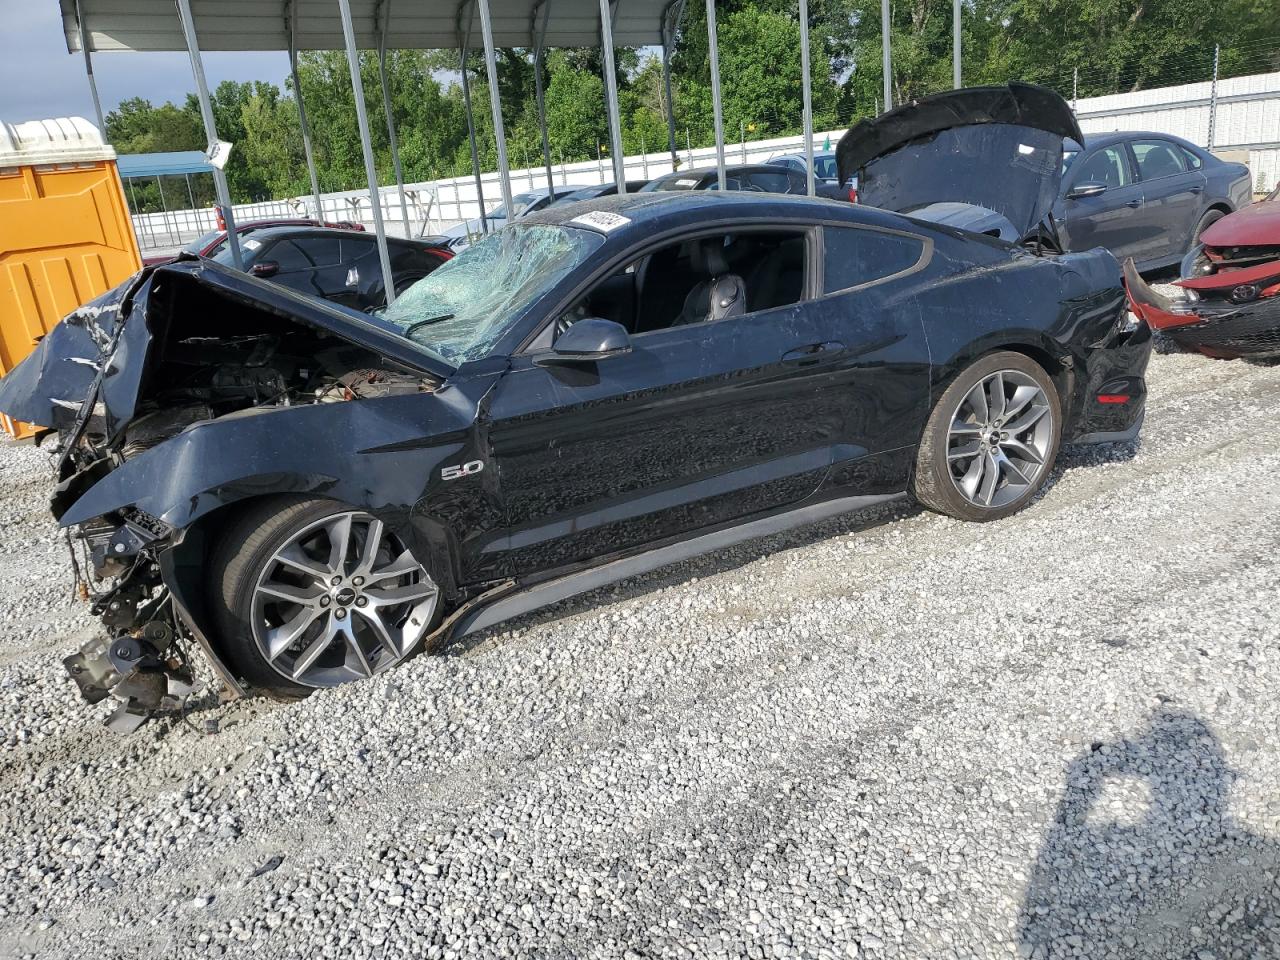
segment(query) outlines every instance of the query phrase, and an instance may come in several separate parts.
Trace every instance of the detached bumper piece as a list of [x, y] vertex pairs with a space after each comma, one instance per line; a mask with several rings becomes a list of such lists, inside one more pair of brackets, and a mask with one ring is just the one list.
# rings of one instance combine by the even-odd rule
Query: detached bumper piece
[[1257, 269], [1225, 272], [1180, 283], [1197, 299], [1173, 300], [1154, 291], [1138, 274], [1130, 259], [1124, 269], [1125, 283], [1133, 311], [1155, 329], [1183, 348], [1221, 359], [1280, 357], [1280, 261], [1263, 271], [1273, 283], [1258, 282], [1251, 277]]
[[96, 580], [113, 580], [115, 585], [95, 597], [90, 612], [100, 618], [108, 633], [87, 643], [63, 663], [85, 700], [94, 705], [112, 696], [122, 702], [104, 724], [115, 733], [132, 733], [156, 712], [181, 711], [186, 696], [194, 691], [192, 672], [176, 641], [178, 633], [172, 598], [162, 580], [152, 546], [167, 537], [168, 531], [156, 520], [130, 508], [114, 518], [103, 517], [80, 526], [78, 535], [84, 542]]
[[[123, 702], [104, 723], [109, 730], [123, 734], [134, 732], [154, 713], [181, 710], [184, 698], [193, 691], [194, 686], [189, 669], [175, 658], [164, 659], [163, 652], [169, 645], [172, 635], [163, 637], [163, 646], [157, 646], [145, 634], [158, 635], [161, 630], [147, 629], [141, 637], [123, 635], [114, 639], [96, 638], [62, 662], [86, 701], [95, 705], [111, 695]], [[148, 623], [148, 628], [164, 627], [163, 622]]]

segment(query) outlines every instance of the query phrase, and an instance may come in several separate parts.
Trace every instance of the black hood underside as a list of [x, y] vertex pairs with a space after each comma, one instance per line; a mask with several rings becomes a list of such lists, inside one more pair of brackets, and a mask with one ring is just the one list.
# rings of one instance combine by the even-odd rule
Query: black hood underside
[[840, 178], [858, 175], [861, 202], [906, 214], [933, 203], [965, 203], [986, 208], [1007, 218], [1022, 235], [1028, 234], [1049, 216], [1061, 181], [1063, 139], [1083, 139], [1077, 122], [1067, 102], [1056, 91], [1018, 82], [1003, 86], [964, 88], [914, 100], [873, 119], [861, 120], [841, 138], [836, 151]]

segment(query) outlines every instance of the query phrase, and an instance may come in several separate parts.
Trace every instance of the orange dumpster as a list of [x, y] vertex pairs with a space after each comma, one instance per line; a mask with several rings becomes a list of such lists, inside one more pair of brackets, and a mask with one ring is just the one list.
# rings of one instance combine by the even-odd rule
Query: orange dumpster
[[[12, 369], [64, 315], [120, 283], [142, 266], [112, 147], [104, 143], [96, 127], [80, 117], [0, 125], [0, 376]], [[0, 427], [15, 437], [31, 435], [33, 429], [0, 414]]]

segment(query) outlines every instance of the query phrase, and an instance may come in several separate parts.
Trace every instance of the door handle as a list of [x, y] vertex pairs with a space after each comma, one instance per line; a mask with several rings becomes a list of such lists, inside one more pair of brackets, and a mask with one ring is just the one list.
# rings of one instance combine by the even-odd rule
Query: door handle
[[843, 343], [836, 341], [829, 341], [797, 347], [782, 354], [781, 363], [791, 365], [803, 365], [817, 361], [822, 354], [833, 352], [843, 349]]
[[1204, 189], [1203, 185], [1197, 185], [1189, 188], [1190, 192], [1194, 194], [1198, 194], [1202, 193]]
[[1137, 208], [1142, 205], [1143, 201], [1138, 199], [1127, 201], [1124, 205], [1129, 208]]

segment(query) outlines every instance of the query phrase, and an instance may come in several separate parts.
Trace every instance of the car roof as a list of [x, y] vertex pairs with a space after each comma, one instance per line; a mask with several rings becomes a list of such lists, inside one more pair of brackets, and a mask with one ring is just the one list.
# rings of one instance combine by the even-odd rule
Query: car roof
[[[375, 234], [343, 228], [301, 225], [276, 225], [267, 227], [255, 228], [253, 232], [254, 238], [260, 240], [293, 237], [325, 237], [373, 240]], [[402, 238], [388, 236], [388, 240], [402, 241]]]

